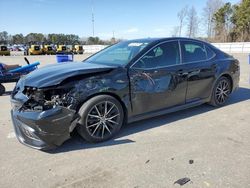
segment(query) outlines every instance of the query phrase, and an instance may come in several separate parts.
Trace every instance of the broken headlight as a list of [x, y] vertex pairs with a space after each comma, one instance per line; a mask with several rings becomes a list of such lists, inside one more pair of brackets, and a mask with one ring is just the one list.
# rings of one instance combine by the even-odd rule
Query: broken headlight
[[42, 111], [50, 109], [55, 107], [56, 106], [63, 106], [67, 107], [67, 98], [64, 90], [62, 89], [40, 89], [29, 87], [25, 87], [24, 94], [30, 99], [23, 105], [23, 109], [26, 110]]

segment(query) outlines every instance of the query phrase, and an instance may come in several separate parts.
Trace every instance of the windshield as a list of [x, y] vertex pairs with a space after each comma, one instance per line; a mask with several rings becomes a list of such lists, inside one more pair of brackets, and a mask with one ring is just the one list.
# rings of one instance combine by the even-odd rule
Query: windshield
[[147, 47], [148, 42], [140, 42], [128, 41], [124, 41], [126, 42], [121, 42], [112, 46], [109, 47], [92, 56], [85, 61], [101, 64], [122, 65], [125, 65], [142, 50], [146, 45]]

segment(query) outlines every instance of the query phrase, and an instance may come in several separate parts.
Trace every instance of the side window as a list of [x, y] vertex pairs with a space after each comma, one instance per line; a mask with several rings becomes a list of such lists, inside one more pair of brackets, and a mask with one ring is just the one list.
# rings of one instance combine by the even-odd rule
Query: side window
[[163, 53], [163, 49], [162, 51], [161, 47], [158, 47], [154, 49], [155, 56], [157, 57], [162, 55]]
[[206, 45], [207, 59], [210, 59], [215, 56], [215, 54], [212, 49], [207, 46]]
[[157, 68], [174, 65], [179, 64], [180, 62], [179, 46], [177, 41], [172, 41], [174, 42], [167, 42], [163, 43], [152, 49], [143, 56], [134, 66], [134, 67], [139, 68]]
[[207, 58], [206, 52], [203, 44], [198, 42], [186, 41], [182, 41], [181, 44], [182, 53], [182, 57], [183, 63], [189, 63], [193, 62], [206, 60]]

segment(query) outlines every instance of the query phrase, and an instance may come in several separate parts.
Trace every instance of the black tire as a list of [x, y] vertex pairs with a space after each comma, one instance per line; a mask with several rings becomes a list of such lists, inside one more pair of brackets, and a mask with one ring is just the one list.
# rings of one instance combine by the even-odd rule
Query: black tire
[[83, 104], [78, 112], [81, 118], [77, 127], [77, 132], [88, 142], [94, 143], [101, 142], [108, 140], [114, 136], [120, 129], [123, 123], [124, 117], [124, 112], [122, 106], [118, 100], [111, 96], [107, 95], [100, 95], [92, 98], [87, 101]]
[[5, 88], [1, 83], [0, 85], [0, 96], [4, 94], [5, 92]]
[[225, 105], [230, 94], [232, 89], [232, 85], [230, 80], [226, 77], [222, 76], [217, 81], [213, 89], [213, 92], [209, 104], [216, 107], [220, 107], [224, 105]]

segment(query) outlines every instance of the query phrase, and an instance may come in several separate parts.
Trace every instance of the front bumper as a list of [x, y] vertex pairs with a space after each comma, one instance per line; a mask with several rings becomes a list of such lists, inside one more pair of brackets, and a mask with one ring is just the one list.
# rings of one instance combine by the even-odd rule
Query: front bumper
[[11, 101], [13, 108], [11, 111], [12, 120], [16, 136], [21, 143], [28, 146], [36, 149], [47, 150], [52, 149], [62, 144], [66, 140], [70, 138], [70, 133], [73, 129], [74, 124], [72, 122], [75, 112], [75, 111], [68, 109], [64, 107], [58, 106], [49, 110], [44, 111], [40, 112], [32, 111], [24, 111], [18, 110], [18, 106], [22, 106], [21, 102], [15, 99], [11, 99]]

